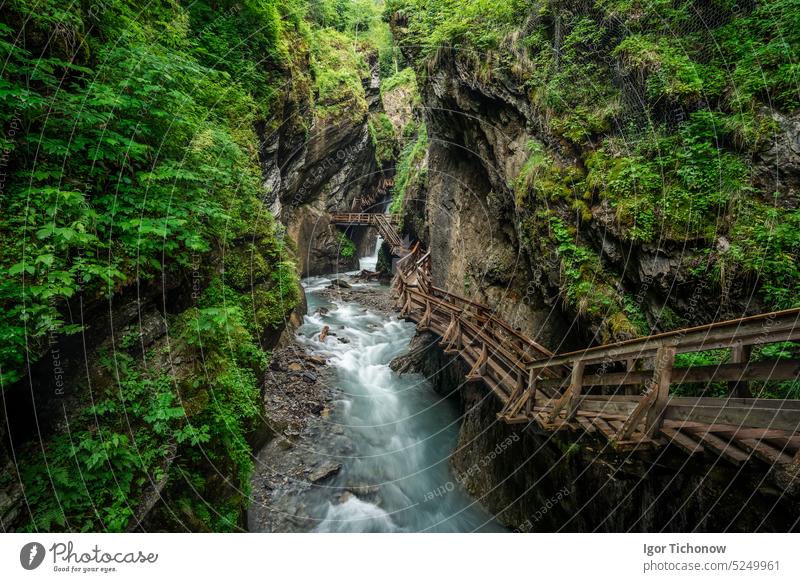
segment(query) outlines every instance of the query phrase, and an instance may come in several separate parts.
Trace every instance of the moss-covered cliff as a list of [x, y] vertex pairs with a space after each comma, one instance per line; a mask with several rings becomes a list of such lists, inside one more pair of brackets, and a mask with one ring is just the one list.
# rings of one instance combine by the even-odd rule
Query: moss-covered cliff
[[270, 352], [286, 328], [296, 324], [302, 298], [297, 275], [311, 272], [309, 256], [325, 271], [357, 264], [359, 248], [325, 222], [328, 209], [347, 209], [380, 181], [379, 158], [369, 127], [370, 112], [377, 114], [377, 68], [392, 64], [387, 30], [373, 1], [328, 13], [331, 2], [252, 2], [151, 2], [142, 8], [131, 2], [6, 4], [0, 24], [2, 149], [0, 277], [0, 387], [3, 391], [0, 430], [0, 527], [4, 530], [231, 530], [243, 527], [242, 513], [248, 502], [253, 448], [266, 439], [261, 389]]
[[[386, 13], [406, 55], [415, 63], [429, 145], [427, 155], [415, 158], [425, 177], [404, 195], [408, 200], [426, 200], [427, 228], [420, 233], [434, 249], [434, 278], [483, 298], [534, 334], [551, 312], [541, 336], [553, 350], [593, 341], [608, 341], [689, 324], [798, 305], [798, 246], [800, 163], [796, 58], [800, 44], [797, 1], [739, 2], [517, 0], [513, 2], [391, 0]], [[419, 214], [419, 205], [409, 206], [408, 220]]]

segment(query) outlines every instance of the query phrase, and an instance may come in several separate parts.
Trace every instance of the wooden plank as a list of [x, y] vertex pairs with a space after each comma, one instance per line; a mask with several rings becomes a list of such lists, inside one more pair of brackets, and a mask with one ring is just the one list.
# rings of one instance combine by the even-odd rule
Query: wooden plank
[[661, 427], [661, 433], [670, 440], [671, 443], [682, 449], [690, 456], [701, 454], [704, 450], [703, 446], [700, 443], [689, 436], [673, 428]]
[[582, 388], [582, 380], [584, 369], [584, 365], [579, 362], [573, 366], [571, 374], [571, 382], [570, 386], [571, 394], [569, 399], [566, 417], [569, 421], [574, 418], [577, 410]]
[[664, 412], [664, 418], [679, 421], [684, 420], [714, 424], [721, 424], [746, 427], [767, 428], [797, 432], [800, 428], [800, 410], [769, 408], [761, 408], [742, 406], [731, 406], [722, 398], [717, 404], [688, 405], [676, 404], [674, 399], [670, 399]]
[[687, 406], [715, 406], [722, 405], [733, 408], [752, 408], [783, 410], [796, 410], [800, 411], [800, 400], [757, 398], [727, 398], [723, 399], [718, 397], [673, 397], [669, 400], [671, 404]]
[[639, 401], [634, 408], [629, 414], [616, 437], [619, 440], [628, 440], [638, 426], [646, 417], [648, 410], [654, 405], [656, 394], [655, 385], [645, 395], [641, 397]]
[[757, 439], [747, 438], [735, 438], [735, 442], [744, 449], [750, 451], [758, 458], [770, 465], [787, 465], [791, 464], [793, 460], [792, 456], [764, 442]]
[[593, 434], [598, 430], [595, 426], [588, 418], [581, 416], [577, 416], [576, 419], [585, 432], [589, 434]]
[[794, 436], [784, 436], [780, 437], [768, 436], [763, 437], [764, 440], [773, 446], [783, 450], [788, 454], [792, 455], [799, 451], [800, 451], [800, 435], [796, 435]]
[[634, 437], [626, 441], [622, 441], [615, 439], [612, 442], [614, 450], [620, 452], [632, 451], [636, 450], [647, 449], [656, 447], [659, 443], [648, 437], [644, 436], [637, 438], [635, 434]]
[[610, 440], [615, 438], [616, 432], [603, 418], [599, 417], [594, 417], [591, 421], [600, 431], [604, 436]]
[[729, 347], [739, 344], [770, 343], [800, 338], [800, 307], [788, 310], [721, 322], [663, 333], [643, 338], [624, 341], [563, 354], [537, 362], [536, 366], [542, 368], [568, 364], [580, 360], [589, 363], [596, 363], [649, 356], [660, 347], [674, 345], [679, 353]]
[[[704, 383], [715, 381], [788, 380], [800, 377], [800, 360], [796, 359], [789, 360], [773, 360], [758, 362], [751, 362], [724, 364], [686, 368], [673, 368], [673, 384], [684, 383]], [[633, 372], [617, 372], [601, 374], [590, 374], [584, 376], [583, 386], [608, 386], [641, 385], [646, 383], [653, 373], [649, 371], [635, 371]], [[557, 379], [549, 379], [542, 381], [545, 387], [558, 387], [563, 380]], [[751, 397], [737, 395], [733, 397]]]
[[684, 430], [696, 438], [704, 445], [735, 465], [739, 465], [745, 462], [749, 459], [749, 455], [742, 451], [732, 444], [703, 429], [692, 428], [688, 428]]
[[601, 412], [608, 412], [628, 416], [636, 407], [642, 396], [636, 397], [636, 401], [619, 401], [608, 399], [609, 400], [590, 399], [584, 395], [579, 404], [579, 409], [583, 410]]
[[573, 417], [577, 409], [573, 400], [573, 396], [577, 390], [577, 396], [580, 396], [580, 388], [582, 379], [582, 375], [584, 367], [582, 363], [576, 363], [572, 370], [571, 377], [570, 386], [558, 400], [554, 404], [550, 416], [551, 421], [557, 417], [563, 409], [569, 405], [567, 416], [569, 418]]

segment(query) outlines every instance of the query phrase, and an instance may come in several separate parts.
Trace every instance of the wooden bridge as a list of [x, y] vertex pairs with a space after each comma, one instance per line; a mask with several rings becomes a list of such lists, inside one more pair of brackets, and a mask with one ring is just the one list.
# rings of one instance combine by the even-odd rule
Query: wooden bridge
[[331, 223], [342, 226], [372, 226], [377, 227], [382, 237], [389, 245], [393, 255], [401, 257], [408, 253], [408, 250], [394, 227], [397, 221], [397, 217], [391, 215], [375, 213], [333, 213], [331, 216]]
[[[603, 437], [618, 451], [640, 450], [672, 444], [691, 456], [712, 453], [736, 465], [751, 462], [769, 464], [782, 487], [796, 489], [800, 483], [800, 400], [754, 398], [750, 392], [750, 382], [800, 379], [800, 359], [749, 360], [752, 347], [800, 339], [800, 308], [709, 324], [555, 355], [498, 317], [491, 308], [432, 285], [430, 273], [430, 254], [416, 245], [399, 260], [393, 286], [402, 317], [417, 323], [418, 330], [437, 333], [446, 354], [456, 354], [469, 366], [468, 381], [483, 381], [502, 402], [498, 418], [507, 423], [534, 423], [547, 431], [570, 431]], [[730, 363], [676, 368], [675, 355], [713, 349], [730, 349]], [[728, 391], [727, 397], [681, 397], [670, 394], [671, 384], [708, 384], [723, 382]], [[376, 223], [393, 229], [390, 221], [375, 218]]]

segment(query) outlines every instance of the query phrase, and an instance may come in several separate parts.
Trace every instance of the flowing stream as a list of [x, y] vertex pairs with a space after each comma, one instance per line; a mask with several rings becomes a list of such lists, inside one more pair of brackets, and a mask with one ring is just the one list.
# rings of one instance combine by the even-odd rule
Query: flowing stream
[[[298, 340], [312, 354], [327, 357], [334, 372], [333, 379], [339, 397], [325, 427], [313, 453], [326, 457], [326, 463], [339, 469], [334, 474], [302, 492], [302, 504], [314, 531], [385, 532], [438, 531], [504, 531], [501, 525], [460, 487], [450, 469], [448, 460], [457, 440], [459, 413], [454, 403], [436, 394], [421, 374], [397, 375], [388, 365], [393, 358], [403, 353], [414, 334], [414, 326], [391, 315], [376, 313], [356, 303], [332, 301], [319, 293], [331, 282], [326, 278], [311, 278], [304, 281], [309, 307], [305, 321], [298, 331]], [[374, 269], [376, 256], [362, 259], [361, 268]], [[334, 334], [319, 342], [320, 329], [326, 324]], [[376, 284], [364, 283], [376, 287], [376, 293], [388, 292]]]

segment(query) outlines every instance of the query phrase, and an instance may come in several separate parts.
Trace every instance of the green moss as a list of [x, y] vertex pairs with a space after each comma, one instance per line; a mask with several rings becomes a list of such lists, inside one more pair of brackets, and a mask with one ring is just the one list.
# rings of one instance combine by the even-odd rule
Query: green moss
[[428, 144], [427, 129], [423, 123], [417, 130], [417, 135], [413, 141], [409, 141], [400, 154], [396, 169], [395, 182], [392, 191], [392, 201], [389, 208], [390, 214], [401, 214], [406, 194], [420, 184], [424, 183], [427, 178], [426, 169], [421, 167], [422, 162], [426, 154]]
[[547, 200], [552, 201], [562, 200], [575, 205], [576, 210], [588, 213], [587, 220], [591, 218], [591, 214], [585, 202], [586, 194], [586, 187], [582, 171], [576, 166], [565, 166], [557, 164], [552, 157], [545, 150], [543, 145], [535, 140], [526, 144], [531, 154], [523, 166], [516, 180], [514, 187], [517, 205], [521, 206], [527, 202], [531, 204]]
[[440, 46], [462, 46], [484, 51], [498, 47], [505, 34], [513, 29], [519, 22], [519, 15], [530, 10], [530, 2], [526, 0], [459, 0], [387, 0], [386, 11], [389, 15], [398, 12], [414, 16], [410, 21], [405, 43], [422, 49], [423, 53], [427, 55], [432, 53]]
[[540, 210], [525, 222], [526, 244], [530, 245], [540, 254], [557, 262], [560, 275], [560, 288], [562, 299], [568, 307], [579, 315], [599, 324], [602, 342], [617, 339], [626, 339], [637, 335], [637, 328], [627, 317], [623, 298], [610, 281], [610, 275], [603, 268], [599, 258], [591, 249], [578, 241], [575, 230], [550, 210]]
[[375, 151], [375, 156], [378, 167], [383, 168], [392, 162], [396, 155], [397, 141], [392, 123], [388, 116], [384, 113], [378, 113], [369, 115], [368, 127]]
[[344, 115], [353, 120], [361, 119], [368, 113], [363, 81], [370, 73], [362, 52], [358, 50], [352, 38], [345, 34], [332, 29], [321, 29], [313, 33], [311, 68], [314, 76], [316, 101], [315, 115], [322, 119]]
[[416, 90], [416, 75], [412, 67], [407, 67], [386, 78], [381, 80], [381, 89], [382, 93], [388, 93], [398, 88], [403, 87]]
[[717, 255], [711, 266], [711, 274], [723, 287], [730, 277], [744, 277], [760, 283], [766, 302], [776, 309], [796, 307], [800, 305], [800, 209], [784, 209], [752, 199], [744, 199], [739, 204], [734, 215], [735, 220], [728, 234], [731, 244]]
[[610, 200], [624, 234], [628, 240], [650, 242], [657, 235], [675, 240], [700, 239], [713, 240], [725, 226], [723, 220], [728, 204], [749, 192], [747, 168], [739, 156], [719, 150], [718, 143], [722, 130], [717, 115], [711, 112], [697, 112], [674, 133], [657, 132], [628, 148], [612, 138], [606, 139], [603, 148], [588, 155], [587, 164], [589, 171], [587, 182], [599, 196]]

